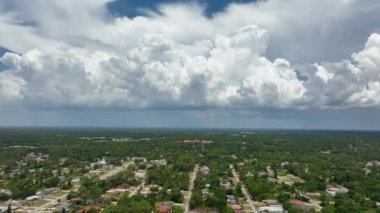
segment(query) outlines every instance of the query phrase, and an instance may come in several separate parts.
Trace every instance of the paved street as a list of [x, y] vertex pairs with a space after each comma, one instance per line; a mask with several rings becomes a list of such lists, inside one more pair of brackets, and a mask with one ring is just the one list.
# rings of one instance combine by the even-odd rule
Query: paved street
[[137, 194], [137, 193], [141, 188], [142, 190], [143, 185], [144, 187], [145, 181], [144, 179], [143, 181], [138, 187], [137, 186], [135, 190], [132, 190], [134, 191], [130, 193], [129, 196], [130, 197], [131, 197]]
[[189, 192], [187, 198], [186, 196], [185, 205], [184, 203], [185, 207], [184, 209], [186, 210], [183, 212], [188, 213], [189, 211], [189, 205], [192, 194], [192, 191], [194, 187], [194, 182], [196, 178], [197, 174], [199, 170], [199, 166], [200, 165], [196, 164], [193, 170], [192, 176], [190, 178], [189, 188], [188, 190]]
[[242, 189], [242, 191], [246, 199], [252, 210], [253, 211], [251, 212], [258, 213], [258, 211], [255, 205], [254, 205], [250, 195], [248, 191], [244, 185], [240, 180], [239, 176], [236, 172], [235, 169], [231, 163], [230, 167], [233, 175], [237, 183], [241, 183]]
[[108, 171], [107, 171], [103, 174], [99, 176], [99, 179], [102, 180], [108, 179], [108, 178], [113, 176], [119, 173], [128, 168], [128, 166], [132, 164], [132, 162], [127, 162], [123, 163], [123, 165], [116, 167]]

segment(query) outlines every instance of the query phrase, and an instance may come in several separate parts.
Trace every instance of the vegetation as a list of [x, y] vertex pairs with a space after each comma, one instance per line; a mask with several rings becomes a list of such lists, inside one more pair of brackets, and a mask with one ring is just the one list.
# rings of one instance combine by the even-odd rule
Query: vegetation
[[[24, 199], [40, 190], [55, 187], [65, 190], [73, 190], [68, 196], [69, 199], [80, 198], [80, 202], [74, 203], [75, 208], [92, 204], [100, 205], [107, 212], [151, 212], [159, 202], [170, 201], [181, 203], [185, 200], [182, 192], [187, 190], [189, 185], [189, 174], [196, 164], [209, 167], [209, 174], [198, 173], [190, 204], [191, 208], [212, 209], [222, 212], [230, 212], [231, 208], [226, 199], [226, 195], [234, 195], [238, 200], [243, 198], [240, 184], [229, 187], [222, 187], [222, 182], [233, 178], [229, 167], [232, 163], [253, 199], [259, 201], [270, 199], [278, 200], [290, 212], [304, 212], [290, 203], [294, 199], [310, 202], [310, 198], [306, 193], [318, 193], [322, 212], [380, 212], [376, 202], [380, 202], [380, 166], [373, 162], [380, 160], [380, 133], [375, 132], [271, 131], [248, 132], [240, 131], [221, 131], [107, 130], [22, 130], [2, 129], [0, 133], [0, 189], [10, 190], [12, 194], [0, 192], [0, 200], [17, 199]], [[99, 201], [108, 189], [120, 187], [138, 187], [143, 180], [135, 177], [134, 172], [140, 169], [147, 170], [145, 185], [155, 185], [145, 197], [141, 195], [129, 196], [127, 192], [108, 202]], [[126, 170], [104, 180], [87, 175], [100, 167], [97, 162], [104, 158], [112, 166], [118, 166], [132, 157], [144, 157], [148, 163], [137, 163]], [[328, 185], [345, 187], [349, 192], [332, 196], [325, 192]], [[150, 165], [149, 161], [165, 158], [167, 165]], [[213, 143], [184, 143], [183, 140], [205, 139]], [[300, 179], [289, 184], [285, 179], [289, 174]], [[74, 191], [72, 181], [79, 177], [82, 181]], [[118, 204], [111, 205], [112, 200]]]

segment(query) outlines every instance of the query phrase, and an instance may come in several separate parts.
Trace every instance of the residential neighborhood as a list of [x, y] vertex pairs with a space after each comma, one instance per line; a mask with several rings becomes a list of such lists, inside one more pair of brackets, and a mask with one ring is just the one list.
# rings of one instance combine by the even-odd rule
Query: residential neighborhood
[[[186, 134], [166, 132], [140, 133], [129, 132], [117, 133], [118, 137], [103, 136], [99, 133], [78, 137], [78, 133], [65, 132], [67, 142], [58, 143], [53, 140], [62, 140], [63, 136], [50, 136], [46, 145], [40, 145], [35, 142], [25, 144], [15, 137], [12, 143], [20, 143], [25, 145], [0, 145], [0, 212], [8, 213], [51, 212], [113, 212], [206, 213], [216, 212], [237, 213], [259, 213], [342, 212], [346, 206], [341, 204], [344, 200], [357, 203], [355, 208], [380, 209], [377, 191], [373, 190], [378, 182], [379, 166], [376, 153], [363, 156], [362, 160], [350, 158], [350, 151], [355, 148], [349, 143], [341, 142], [331, 145], [330, 152], [308, 149], [308, 153], [296, 151], [298, 145], [307, 150], [307, 146], [301, 143], [278, 138], [283, 134], [273, 133], [269, 136], [263, 133], [217, 133], [200, 132], [202, 140], [195, 137], [187, 139]], [[377, 144], [369, 141], [365, 144], [359, 144], [362, 149], [374, 150], [378, 149]], [[373, 186], [365, 183], [347, 181], [347, 177], [365, 179], [372, 182]], [[302, 136], [296, 135], [285, 135], [296, 140], [305, 140], [312, 136], [306, 135]], [[345, 164], [338, 159], [350, 159], [350, 167], [341, 167]], [[337, 150], [349, 150], [346, 155], [334, 154]], [[357, 194], [354, 189], [360, 185], [363, 194]], [[320, 138], [313, 146], [325, 142]], [[18, 155], [9, 155], [10, 148]], [[351, 171], [352, 165], [356, 166], [357, 170]], [[363, 196], [362, 200], [357, 200], [359, 195]], [[354, 172], [356, 176], [347, 176]], [[45, 137], [37, 135], [41, 140]], [[70, 147], [70, 152], [65, 151]]]

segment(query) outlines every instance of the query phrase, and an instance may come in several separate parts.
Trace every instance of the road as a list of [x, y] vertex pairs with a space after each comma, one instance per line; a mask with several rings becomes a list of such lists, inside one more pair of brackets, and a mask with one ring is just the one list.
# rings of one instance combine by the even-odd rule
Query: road
[[143, 182], [137, 187], [136, 188], [134, 191], [129, 194], [129, 197], [131, 197], [137, 194], [138, 191], [144, 186], [145, 182], [145, 180], [143, 180]]
[[[57, 201], [58, 199], [62, 201], [61, 202], [67, 197], [68, 192], [61, 196], [53, 198], [49, 198], [45, 200], [49, 201], [41, 206], [35, 208], [37, 212], [42, 212], [50, 207], [58, 205], [66, 204], [64, 203], [58, 203]], [[116, 167], [109, 171], [99, 176], [99, 179], [104, 180], [109, 178], [121, 172], [129, 167], [133, 162], [125, 162], [123, 165]], [[136, 194], [139, 189], [139, 188], [143, 186], [144, 182], [142, 184], [138, 186], [134, 192], [131, 193]], [[74, 190], [76, 190], [79, 188], [74, 187]]]
[[235, 169], [231, 163], [230, 167], [233, 175], [237, 183], [241, 183], [242, 189], [242, 191], [248, 203], [252, 210], [252, 212], [257, 213], [259, 213], [257, 209], [253, 203], [253, 202], [249, 193], [245, 186], [240, 180], [239, 176], [236, 172]]
[[65, 198], [66, 200], [66, 198], [69, 193], [70, 192], [66, 192], [66, 193], [60, 196], [52, 198], [46, 199], [48, 202], [43, 205], [36, 208], [39, 211], [43, 211], [47, 208], [53, 206], [59, 205], [62, 204], [57, 201], [58, 200], [63, 201]]
[[102, 180], [108, 179], [108, 178], [113, 176], [119, 173], [128, 168], [128, 166], [132, 164], [132, 162], [127, 162], [123, 163], [123, 165], [116, 167], [110, 170], [99, 176], [99, 179]]
[[[79, 190], [79, 186], [75, 186], [70, 189], [71, 190], [67, 190], [63, 191], [66, 192], [60, 196], [45, 198], [48, 202], [38, 207], [35, 207], [35, 211], [39, 212], [43, 212], [48, 210], [52, 208], [52, 206], [55, 211], [55, 207], [59, 205], [61, 206], [65, 206], [68, 205], [67, 195], [68, 195], [70, 191], [77, 191]], [[60, 202], [57, 201], [60, 200]]]
[[193, 170], [192, 176], [190, 178], [189, 188], [188, 190], [189, 192], [185, 200], [184, 206], [185, 211], [183, 212], [188, 213], [189, 211], [189, 205], [192, 194], [192, 191], [194, 187], [194, 183], [198, 172], [199, 170], [199, 166], [200, 165], [196, 164]]

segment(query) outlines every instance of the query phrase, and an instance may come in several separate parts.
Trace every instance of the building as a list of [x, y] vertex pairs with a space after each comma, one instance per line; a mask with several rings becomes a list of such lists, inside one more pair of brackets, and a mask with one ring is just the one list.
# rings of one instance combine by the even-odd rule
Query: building
[[263, 206], [258, 208], [259, 213], [284, 213], [284, 209], [283, 209], [282, 205], [278, 205], [274, 206]]
[[172, 208], [171, 210], [171, 206], [167, 206], [161, 205], [159, 208], [159, 213], [167, 213], [171, 212]]
[[284, 213], [283, 205], [276, 200], [263, 200], [261, 203], [265, 205], [259, 207], [258, 209], [259, 213]]
[[134, 176], [136, 177], [134, 178], [140, 179], [144, 178], [146, 174], [146, 170], [138, 170], [139, 171], [136, 171]]
[[6, 213], [8, 211], [8, 207], [6, 206], [0, 206], [0, 213]]
[[102, 210], [103, 209], [99, 206], [91, 205], [87, 205], [89, 206], [85, 206], [85, 207], [78, 210], [77, 213], [86, 213], [93, 212], [100, 213]]
[[208, 197], [209, 193], [209, 189], [208, 188], [204, 188], [201, 190], [203, 197], [204, 198]]
[[111, 189], [107, 190], [107, 193], [109, 193], [117, 195], [124, 193], [128, 190], [127, 189], [121, 188], [113, 188], [115, 189]]
[[292, 199], [294, 200], [290, 200], [289, 203], [293, 206], [297, 208], [301, 209], [305, 211], [308, 211], [313, 208], [311, 206], [309, 203], [296, 199]]
[[50, 194], [55, 191], [59, 190], [59, 188], [58, 188], [52, 187], [54, 188], [46, 188], [41, 190], [39, 194], [38, 191], [36, 194], [45, 196]]
[[244, 212], [242, 208], [243, 207], [237, 204], [234, 204], [231, 206], [234, 211], [234, 213], [243, 213]]
[[215, 143], [211, 140], [207, 140], [201, 139], [203, 140], [194, 139], [196, 140], [185, 140], [182, 142], [188, 144], [197, 143], [208, 144]]
[[218, 213], [218, 212], [214, 210], [209, 210], [198, 209], [191, 211], [194, 213]]
[[203, 166], [200, 168], [200, 172], [204, 175], [208, 175], [210, 171], [209, 167], [205, 166]]
[[370, 161], [366, 163], [366, 165], [367, 167], [380, 166], [380, 161], [376, 160], [372, 161]]
[[42, 196], [40, 195], [34, 195], [26, 197], [25, 201], [26, 199], [26, 201], [30, 201], [42, 199]]
[[348, 189], [342, 186], [338, 185], [335, 186], [329, 185], [326, 187], [326, 191], [329, 195], [334, 196], [336, 196], [338, 194], [344, 194], [348, 192]]
[[149, 195], [150, 193], [150, 189], [146, 187], [144, 187], [140, 192], [139, 194], [145, 196], [145, 197]]
[[228, 203], [232, 204], [236, 204], [237, 203], [234, 195], [226, 195], [227, 201]]
[[99, 198], [99, 201], [104, 202], [108, 202], [112, 200], [116, 197], [116, 195], [111, 193], [107, 193], [103, 195]]
[[163, 166], [167, 165], [167, 163], [165, 159], [162, 159], [158, 160], [152, 160], [151, 163], [157, 166]]
[[167, 213], [172, 212], [172, 205], [175, 203], [171, 201], [166, 201], [160, 205], [159, 209], [159, 213]]
[[224, 188], [228, 189], [232, 187], [231, 181], [227, 179], [223, 179], [220, 183], [220, 186], [224, 187]]
[[5, 194], [9, 196], [12, 196], [12, 191], [9, 189], [0, 189], [0, 194]]

